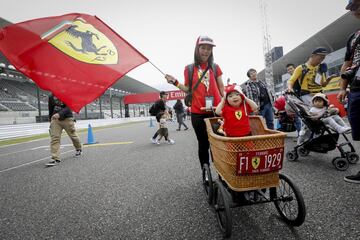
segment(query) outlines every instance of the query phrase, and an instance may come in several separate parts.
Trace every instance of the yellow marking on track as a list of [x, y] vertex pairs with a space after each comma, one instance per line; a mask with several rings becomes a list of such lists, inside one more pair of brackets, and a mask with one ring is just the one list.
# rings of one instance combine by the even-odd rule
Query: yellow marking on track
[[89, 147], [104, 146], [119, 145], [130, 144], [134, 142], [130, 141], [128, 142], [120, 142], [104, 143], [99, 143], [87, 145], [84, 144], [83, 147]]

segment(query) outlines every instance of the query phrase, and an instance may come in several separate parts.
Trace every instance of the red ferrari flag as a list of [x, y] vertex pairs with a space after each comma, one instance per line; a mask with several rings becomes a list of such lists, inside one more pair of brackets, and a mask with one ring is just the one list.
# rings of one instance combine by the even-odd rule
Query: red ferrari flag
[[98, 98], [116, 81], [132, 69], [148, 61], [149, 60], [97, 17], [85, 14], [73, 13], [67, 15], [37, 19], [7, 26], [0, 30], [0, 50], [17, 69], [35, 82], [40, 88], [50, 91], [74, 111], [79, 112], [82, 107]]

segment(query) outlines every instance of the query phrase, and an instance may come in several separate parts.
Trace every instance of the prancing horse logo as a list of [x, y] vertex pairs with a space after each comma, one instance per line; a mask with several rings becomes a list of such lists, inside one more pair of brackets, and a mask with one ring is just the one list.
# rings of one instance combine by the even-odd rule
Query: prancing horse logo
[[92, 64], [118, 64], [118, 53], [116, 48], [112, 42], [102, 33], [93, 26], [82, 19], [79, 18], [74, 21], [65, 21], [61, 23], [42, 35], [43, 40], [45, 38], [51, 37], [48, 42], [64, 53], [79, 61]]
[[240, 120], [242, 117], [242, 111], [240, 110], [236, 111], [235, 110], [235, 115], [236, 119]]
[[257, 169], [260, 163], [260, 157], [253, 157], [252, 160], [252, 165], [254, 169]]

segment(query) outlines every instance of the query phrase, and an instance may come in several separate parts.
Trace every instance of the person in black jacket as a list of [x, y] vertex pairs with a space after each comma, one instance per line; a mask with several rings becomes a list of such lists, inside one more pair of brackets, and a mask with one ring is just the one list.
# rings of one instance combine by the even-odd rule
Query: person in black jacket
[[[343, 103], [346, 97], [348, 100], [347, 105], [348, 115], [348, 119], [352, 129], [352, 139], [355, 141], [360, 141], [360, 127], [359, 123], [360, 119], [360, 29], [359, 29], [351, 35], [347, 42], [345, 55], [344, 62], [341, 69], [340, 89], [337, 97], [340, 103]], [[360, 0], [349, 0], [345, 10], [350, 10], [353, 16], [360, 20]], [[360, 170], [355, 174], [344, 177], [344, 180], [348, 182], [360, 184]], [[349, 91], [346, 90], [349, 86]]]
[[[160, 118], [158, 117], [160, 112], [165, 112], [166, 108], [166, 99], [168, 95], [165, 91], [161, 91], [160, 94], [160, 99], [155, 102], [156, 115], [156, 119], [159, 124], [160, 122]], [[154, 135], [150, 140], [155, 144], [159, 144], [158, 140], [157, 139], [158, 134], [159, 136], [159, 132], [160, 126], [159, 128]]]
[[178, 129], [175, 130], [180, 131], [181, 129], [181, 125], [184, 125], [185, 129], [183, 130], [188, 130], [188, 129], [187, 125], [183, 122], [184, 120], [184, 109], [182, 101], [179, 98], [173, 107], [175, 111], [177, 119], [177, 121], [179, 125]]
[[49, 111], [50, 129], [49, 129], [51, 140], [50, 146], [51, 150], [51, 161], [46, 165], [50, 166], [61, 162], [60, 157], [60, 144], [61, 136], [63, 129], [64, 129], [70, 138], [76, 150], [75, 157], [82, 155], [82, 146], [79, 138], [76, 132], [73, 115], [71, 109], [62, 102], [55, 96], [52, 93], [49, 97], [48, 104]]

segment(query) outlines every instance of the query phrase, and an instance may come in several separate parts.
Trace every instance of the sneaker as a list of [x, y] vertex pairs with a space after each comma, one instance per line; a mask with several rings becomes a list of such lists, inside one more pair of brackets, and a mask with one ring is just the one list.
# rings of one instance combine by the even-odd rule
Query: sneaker
[[244, 197], [247, 202], [252, 202], [254, 199], [254, 192], [250, 191], [242, 193], [244, 194]]
[[82, 155], [82, 150], [80, 149], [78, 150], [76, 150], [75, 157], [78, 157]]
[[160, 145], [160, 141], [157, 139], [156, 138], [154, 144]]
[[52, 159], [45, 165], [48, 166], [54, 166], [61, 162], [61, 160], [57, 159]]
[[152, 138], [150, 139], [153, 144], [159, 144], [156, 142], [158, 142], [156, 138]]
[[[176, 131], [180, 131], [182, 129], [176, 129]], [[185, 128], [185, 130], [186, 130], [186, 129]]]
[[168, 144], [174, 144], [176, 142], [174, 140], [170, 139], [166, 142], [168, 142]]
[[350, 132], [348, 131], [351, 131], [351, 128], [349, 127], [341, 127], [337, 129], [337, 132], [341, 134], [345, 134]]
[[183, 130], [188, 130], [188, 127], [187, 127]]
[[344, 177], [344, 180], [347, 182], [355, 183], [360, 184], [360, 170], [357, 174]]
[[344, 133], [347, 134], [347, 133], [351, 133], [351, 127], [346, 127], [346, 129]]
[[208, 182], [209, 181], [208, 174], [205, 174], [205, 182]]

